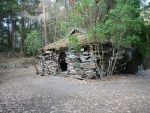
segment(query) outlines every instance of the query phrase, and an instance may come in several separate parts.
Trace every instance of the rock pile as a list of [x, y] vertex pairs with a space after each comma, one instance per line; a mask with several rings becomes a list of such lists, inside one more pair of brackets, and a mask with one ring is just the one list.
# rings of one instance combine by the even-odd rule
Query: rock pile
[[[81, 79], [82, 79], [86, 78], [91, 79], [95, 77], [96, 77], [96, 67], [94, 61], [92, 61], [91, 56], [92, 55], [86, 52], [83, 52], [83, 53], [79, 55], [75, 55], [76, 57], [75, 56], [72, 60], [69, 55], [66, 55], [65, 60], [65, 61], [67, 64], [67, 71], [63, 72], [62, 74], [62, 76], [64, 72], [65, 74], [65, 76], [70, 77]], [[55, 56], [51, 51], [47, 51], [39, 57], [41, 59], [42, 69], [42, 75], [47, 74], [49, 74], [53, 75], [57, 74], [61, 72], [59, 61], [58, 55], [55, 54]]]
[[90, 55], [92, 55], [87, 53], [88, 52], [82, 52], [84, 53], [80, 54], [78, 60], [79, 58], [79, 61], [75, 60], [74, 62], [71, 62], [71, 60], [68, 60], [70, 58], [66, 58], [67, 60], [68, 66], [68, 72], [66, 76], [72, 77], [75, 78], [81, 78], [79, 79], [84, 78], [86, 78], [91, 79], [95, 77], [96, 77], [96, 67], [94, 61], [93, 62]]

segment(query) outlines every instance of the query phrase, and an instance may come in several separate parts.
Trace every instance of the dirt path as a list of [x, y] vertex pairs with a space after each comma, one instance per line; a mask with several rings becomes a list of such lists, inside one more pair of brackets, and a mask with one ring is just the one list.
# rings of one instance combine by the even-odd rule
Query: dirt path
[[35, 77], [35, 73], [33, 67], [28, 68], [30, 69], [15, 69], [7, 71], [5, 70], [0, 72], [0, 113], [150, 113], [150, 76], [123, 76], [119, 77], [119, 76], [113, 78], [109, 81], [88, 80], [88, 81], [62, 77], [60, 76], [43, 76], [45, 77], [39, 76]]

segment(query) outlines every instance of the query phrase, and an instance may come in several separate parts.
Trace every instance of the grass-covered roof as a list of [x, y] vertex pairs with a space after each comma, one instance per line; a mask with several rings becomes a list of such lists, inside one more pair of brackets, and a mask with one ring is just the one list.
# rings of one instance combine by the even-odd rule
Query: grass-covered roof
[[[44, 50], [57, 49], [64, 48], [69, 46], [69, 38], [65, 38], [61, 39], [44, 47], [39, 50], [43, 50], [46, 51]], [[81, 34], [83, 35], [76, 35], [77, 38], [79, 43], [82, 45], [85, 45], [86, 44], [95, 42], [94, 38], [90, 38], [85, 34]]]

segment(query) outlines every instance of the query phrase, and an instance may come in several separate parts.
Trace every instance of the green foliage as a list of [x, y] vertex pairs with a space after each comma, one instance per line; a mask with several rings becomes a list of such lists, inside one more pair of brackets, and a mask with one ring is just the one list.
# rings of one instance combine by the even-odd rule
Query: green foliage
[[74, 66], [76, 67], [80, 67], [81, 65], [81, 63], [79, 62], [74, 62]]
[[34, 55], [37, 50], [38, 49], [42, 47], [43, 47], [44, 43], [42, 39], [41, 38], [40, 36], [39, 38], [39, 34], [36, 30], [32, 30], [34, 31], [30, 31], [32, 32], [28, 34], [26, 40], [25, 38], [25, 42], [26, 50], [27, 54], [32, 54], [34, 57]]
[[60, 36], [56, 36], [55, 42], [56, 41], [65, 37], [67, 32], [68, 27], [69, 27], [67, 23], [64, 21], [60, 20], [59, 22], [58, 20], [57, 29], [57, 35], [60, 34], [58, 35]]
[[116, 1], [113, 8], [109, 10], [107, 14], [105, 14], [104, 19], [100, 19], [105, 21], [101, 22], [102, 21], [97, 21], [95, 25], [90, 28], [90, 34], [96, 38], [100, 39], [101, 43], [102, 42], [105, 40], [109, 40], [114, 44], [113, 49], [117, 51], [111, 55], [116, 58], [113, 63], [113, 64], [110, 68], [110, 75], [112, 75], [114, 71], [114, 67], [115, 67], [119, 52], [121, 52], [123, 51], [125, 47], [131, 47], [131, 43], [132, 44], [140, 43], [142, 45], [139, 34], [141, 33], [141, 29], [142, 29], [141, 25], [143, 25], [143, 21], [142, 20], [139, 16], [140, 12], [139, 9], [139, 5], [136, 0], [125, 0], [127, 1], [121, 0], [116, 0]]
[[81, 48], [81, 45], [80, 45], [78, 40], [76, 36], [72, 35], [70, 36], [69, 37], [69, 45], [75, 50], [79, 52], [80, 52]]
[[[127, 46], [133, 43], [140, 41], [140, 38], [138, 34], [141, 32], [141, 26], [143, 23], [143, 22], [139, 16], [140, 12], [139, 7], [139, 1], [137, 0], [125, 0], [127, 1], [120, 0], [116, 0], [113, 5], [115, 6], [109, 10], [108, 9], [109, 3], [103, 0], [99, 1], [97, 4], [93, 1], [89, 0], [82, 0], [78, 2], [77, 1], [72, 12], [69, 16], [72, 21], [73, 26], [85, 27], [87, 30], [90, 36], [101, 39], [101, 41], [106, 40], [110, 40], [115, 43], [115, 47]], [[99, 13], [100, 13], [106, 16], [101, 16], [101, 19], [96, 21], [96, 24], [95, 21], [95, 10], [97, 9], [100, 8]], [[88, 26], [85, 25], [88, 24]]]
[[141, 53], [142, 53], [142, 55], [144, 62], [143, 64], [145, 68], [150, 68], [150, 25], [145, 25], [147, 26], [143, 26], [145, 27], [143, 28], [141, 36], [142, 38], [141, 42], [136, 43], [137, 48], [139, 48]]
[[69, 17], [68, 17], [70, 22], [68, 23], [72, 26], [76, 26], [84, 28], [86, 27], [87, 29], [87, 24], [90, 23], [92, 23], [94, 18], [93, 19], [93, 15], [95, 8], [94, 10], [94, 5], [95, 5], [93, 0], [83, 0], [76, 2], [74, 6], [74, 10], [71, 10], [69, 13]]
[[126, 0], [128, 1], [124, 2], [121, 0], [117, 0], [116, 3], [116, 5], [114, 9], [111, 9], [107, 15], [107, 20], [102, 24], [98, 22], [95, 24], [97, 24], [94, 29], [94, 30], [96, 33], [96, 37], [101, 39], [105, 37], [105, 39], [108, 39], [113, 41], [116, 46], [116, 47], [125, 46], [126, 46], [134, 42], [139, 41], [140, 37], [136, 34], [140, 33], [141, 29], [142, 20], [139, 17], [139, 10], [137, 8], [137, 4], [134, 3], [134, 0], [130, 1], [131, 0]]

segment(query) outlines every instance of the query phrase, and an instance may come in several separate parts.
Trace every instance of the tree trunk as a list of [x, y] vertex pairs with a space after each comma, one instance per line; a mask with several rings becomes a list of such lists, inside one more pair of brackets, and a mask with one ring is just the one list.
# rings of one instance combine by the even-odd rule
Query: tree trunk
[[7, 40], [9, 48], [13, 47], [11, 45], [11, 41], [10, 28], [10, 24], [9, 17], [7, 17], [7, 32], [8, 36]]
[[1, 23], [2, 21], [1, 17], [0, 20], [0, 37], [2, 38], [1, 43], [1, 47], [0, 48], [3, 48], [3, 27]]
[[21, 53], [25, 52], [24, 51], [24, 43], [25, 37], [24, 32], [25, 34], [25, 30], [24, 27], [25, 29], [24, 18], [23, 16], [21, 22], [22, 23], [21, 28]]
[[43, 17], [44, 29], [44, 37], [45, 47], [48, 43], [47, 32], [46, 23], [46, 19], [45, 15], [46, 17], [45, 10], [45, 4], [44, 0], [43, 1], [42, 5], [44, 6], [42, 6], [43, 10]]
[[15, 23], [15, 19], [13, 15], [11, 16], [12, 20], [12, 25], [11, 38], [11, 46], [13, 53], [14, 51], [14, 31]]
[[2, 42], [0, 43], [2, 43], [1, 47], [3, 48], [4, 42], [4, 34], [3, 27], [1, 27], [1, 32]]
[[56, 38], [57, 28], [58, 16], [59, 9], [56, 15], [56, 18], [55, 27], [53, 40], [55, 43]]
[[65, 18], [64, 19], [66, 24], [67, 11], [68, 11], [67, 5], [67, 1], [66, 0], [64, 1], [65, 9]]

